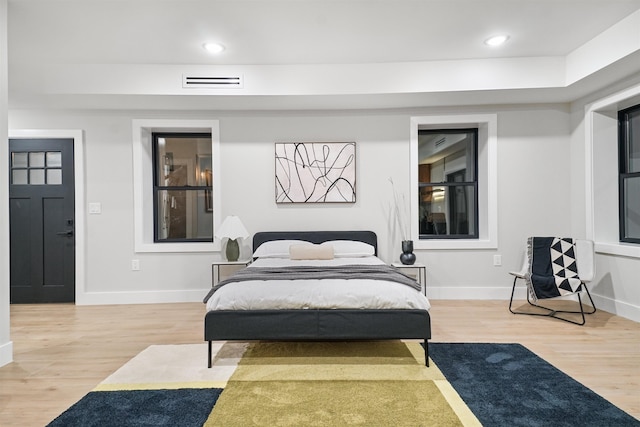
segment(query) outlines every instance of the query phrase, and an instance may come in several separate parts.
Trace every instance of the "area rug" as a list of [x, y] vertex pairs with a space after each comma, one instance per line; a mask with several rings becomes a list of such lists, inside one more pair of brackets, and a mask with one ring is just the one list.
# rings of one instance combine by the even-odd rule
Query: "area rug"
[[280, 342], [262, 343], [249, 347], [204, 426], [451, 426], [480, 425], [452, 390], [437, 367], [425, 368], [423, 348], [417, 343], [406, 343], [399, 341], [377, 342]]
[[520, 344], [482, 344], [456, 343], [452, 344], [435, 344], [430, 347], [430, 356], [482, 424], [489, 426], [542, 426], [569, 427], [576, 426], [611, 427], [640, 426], [640, 422], [581, 384], [540, 358]]
[[247, 346], [243, 343], [214, 343], [213, 349], [217, 356], [216, 369], [207, 369], [207, 348], [205, 343], [182, 345], [153, 345], [141, 352], [101, 383], [92, 391], [50, 423], [51, 427], [83, 427], [186, 426], [202, 426], [208, 417], [219, 396], [233, 373]]
[[503, 426], [572, 425], [591, 426], [640, 426], [640, 422], [565, 375], [518, 344], [430, 344], [431, 368], [424, 367], [424, 353], [420, 345], [414, 342], [389, 341], [352, 343], [214, 343], [214, 367], [206, 369], [206, 344], [151, 346], [135, 357], [52, 422], [50, 426], [337, 426]]

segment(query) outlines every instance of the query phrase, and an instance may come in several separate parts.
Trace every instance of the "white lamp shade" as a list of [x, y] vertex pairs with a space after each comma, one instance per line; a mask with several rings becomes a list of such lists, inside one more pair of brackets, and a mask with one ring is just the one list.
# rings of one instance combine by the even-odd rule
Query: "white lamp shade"
[[241, 237], [245, 238], [249, 236], [248, 232], [240, 220], [237, 216], [229, 216], [225, 218], [225, 219], [219, 229], [215, 232], [215, 236], [220, 239], [225, 238], [229, 239], [234, 240]]

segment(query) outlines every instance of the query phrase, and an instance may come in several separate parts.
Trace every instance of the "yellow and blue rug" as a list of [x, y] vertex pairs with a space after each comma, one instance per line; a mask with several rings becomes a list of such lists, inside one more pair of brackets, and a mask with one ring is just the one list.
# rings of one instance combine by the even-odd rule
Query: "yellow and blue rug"
[[214, 367], [206, 369], [206, 344], [150, 346], [105, 380], [94, 390], [54, 420], [49, 426], [374, 426], [468, 426], [487, 425], [534, 426], [538, 425], [571, 426], [640, 426], [640, 422], [561, 372], [518, 344], [455, 344], [433, 343], [429, 347], [433, 362], [430, 368], [424, 367], [424, 351], [416, 342], [384, 341], [380, 342], [303, 342], [220, 343], [215, 346]]

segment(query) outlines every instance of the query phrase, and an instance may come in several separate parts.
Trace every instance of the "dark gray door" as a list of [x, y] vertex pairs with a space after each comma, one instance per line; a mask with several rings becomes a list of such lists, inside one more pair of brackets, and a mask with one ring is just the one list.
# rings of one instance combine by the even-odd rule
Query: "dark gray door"
[[10, 202], [10, 303], [42, 303], [75, 302], [75, 241], [73, 139], [9, 139], [10, 158], [9, 163]]

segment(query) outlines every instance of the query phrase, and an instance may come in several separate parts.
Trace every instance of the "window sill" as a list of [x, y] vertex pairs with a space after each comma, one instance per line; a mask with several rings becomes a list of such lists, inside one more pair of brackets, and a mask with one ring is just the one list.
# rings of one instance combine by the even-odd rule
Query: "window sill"
[[449, 240], [445, 239], [440, 240], [436, 239], [430, 239], [428, 240], [422, 240], [414, 241], [414, 250], [448, 250], [483, 249], [497, 249], [497, 242], [490, 240], [486, 240], [478, 239], [480, 240], [453, 239]]
[[187, 253], [210, 252], [220, 251], [220, 242], [192, 242], [190, 243], [145, 243], [136, 245], [135, 250], [136, 253]]
[[596, 253], [611, 255], [622, 256], [634, 258], [640, 258], [640, 245], [636, 245], [627, 243], [608, 243], [596, 242], [594, 246]]

